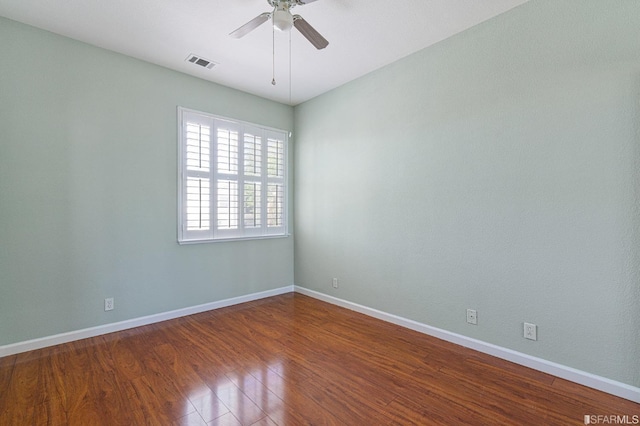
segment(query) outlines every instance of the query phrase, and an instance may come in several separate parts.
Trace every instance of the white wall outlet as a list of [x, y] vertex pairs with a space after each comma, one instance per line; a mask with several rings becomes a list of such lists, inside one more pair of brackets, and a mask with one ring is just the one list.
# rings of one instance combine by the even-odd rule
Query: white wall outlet
[[104, 300], [104, 310], [106, 311], [110, 311], [114, 309], [114, 298], [107, 298], [105, 299]]
[[473, 309], [467, 309], [466, 313], [467, 317], [467, 323], [477, 325], [477, 311]]
[[338, 288], [339, 288], [338, 278], [333, 278], [332, 280], [332, 284], [333, 288], [337, 289]]
[[530, 323], [526, 323], [525, 321], [524, 326], [524, 337], [527, 339], [533, 340], [537, 340], [537, 325]]

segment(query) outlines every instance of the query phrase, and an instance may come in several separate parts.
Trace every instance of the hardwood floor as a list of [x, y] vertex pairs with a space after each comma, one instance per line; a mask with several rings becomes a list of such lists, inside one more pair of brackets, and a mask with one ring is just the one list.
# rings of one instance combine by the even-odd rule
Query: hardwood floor
[[434, 424], [449, 425], [583, 425], [585, 415], [640, 415], [640, 405], [390, 324], [298, 294], [289, 294], [8, 357], [0, 358], [0, 425], [378, 425]]

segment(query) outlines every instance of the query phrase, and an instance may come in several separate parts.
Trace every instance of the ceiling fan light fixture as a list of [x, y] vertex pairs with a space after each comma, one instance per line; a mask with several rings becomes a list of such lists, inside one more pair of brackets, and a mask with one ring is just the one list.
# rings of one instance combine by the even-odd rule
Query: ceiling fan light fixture
[[274, 28], [280, 31], [285, 32], [290, 31], [293, 26], [293, 21], [294, 21], [293, 17], [289, 11], [284, 9], [279, 9], [274, 11], [272, 16]]

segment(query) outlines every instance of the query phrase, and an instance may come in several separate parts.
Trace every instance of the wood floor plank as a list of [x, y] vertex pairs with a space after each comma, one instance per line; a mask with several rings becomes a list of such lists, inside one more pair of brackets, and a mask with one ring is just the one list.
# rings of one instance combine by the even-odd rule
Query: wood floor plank
[[208, 424], [212, 426], [243, 426], [241, 422], [236, 418], [234, 417], [232, 413], [227, 413], [209, 422]]
[[33, 425], [65, 425], [69, 422], [66, 411], [65, 411], [62, 403], [55, 398], [49, 398], [46, 402], [33, 406]]
[[209, 381], [208, 383], [211, 389], [216, 396], [242, 424], [252, 424], [268, 415], [253, 401], [231, 380], [226, 376], [213, 382]]
[[38, 355], [34, 350], [17, 355], [13, 363], [13, 367], [10, 375], [8, 375], [8, 383], [3, 383], [0, 387], [5, 389], [2, 399], [4, 400], [2, 413], [0, 411], [0, 424], [33, 424], [35, 413], [35, 407], [45, 402], [49, 395], [42, 392], [40, 386], [42, 366], [38, 361]]
[[229, 408], [223, 403], [213, 391], [209, 390], [208, 392], [189, 396], [189, 401], [192, 403], [200, 417], [206, 422], [210, 422], [230, 412]]
[[[612, 397], [605, 393], [583, 386], [576, 384], [560, 378], [556, 378], [551, 387], [556, 391], [564, 395], [576, 404], [580, 404], [586, 408], [594, 410], [591, 414], [598, 414], [625, 413], [629, 410], [630, 402], [624, 399]], [[640, 415], [640, 404], [636, 404], [636, 412], [632, 413]]]
[[[553, 422], [557, 424], [568, 424], [573, 420], [582, 419], [587, 406], [554, 390], [551, 386], [543, 382], [523, 381], [517, 376], [498, 368], [485, 366], [481, 368], [469, 362], [467, 369], [453, 369], [445, 366], [439, 370], [441, 374], [457, 384], [461, 388], [467, 389], [472, 396], [478, 383], [483, 383], [483, 391], [493, 399], [503, 401], [502, 405], [512, 412], [516, 412], [520, 415], [526, 412], [534, 418], [539, 418], [543, 412], [547, 422]], [[556, 405], [562, 407], [560, 411], [553, 409]]]
[[174, 424], [178, 426], [207, 426], [207, 422], [202, 418], [198, 412], [194, 412], [187, 415], [176, 420]]
[[132, 380], [127, 388], [127, 397], [137, 405], [137, 410], [143, 411], [146, 417], [158, 417], [161, 422], [163, 418], [172, 419], [178, 419], [196, 411], [195, 407], [187, 397], [179, 393], [170, 382], [160, 375], [152, 373]]
[[[0, 358], [0, 395], [7, 395], [9, 392], [9, 387], [12, 382], [12, 377], [17, 356], [15, 355]], [[0, 398], [0, 424], [4, 424], [2, 421], [3, 417], [8, 417], [9, 413], [8, 414], [9, 407], [7, 406], [9, 401], [8, 398]]]
[[143, 368], [139, 361], [136, 351], [131, 349], [131, 343], [124, 337], [120, 339], [114, 338], [112, 333], [107, 339], [102, 336], [94, 338], [97, 342], [96, 349], [92, 364], [92, 368], [100, 369], [104, 371], [115, 371], [122, 380], [130, 381], [143, 375]]
[[640, 415], [640, 404], [616, 397], [388, 323], [298, 294], [292, 293], [26, 353], [0, 358], [0, 425], [401, 425], [413, 424], [552, 425], [583, 424], [584, 414]]
[[466, 406], [454, 403], [440, 396], [426, 391], [419, 396], [419, 402], [400, 397], [389, 404], [384, 415], [376, 419], [376, 424], [399, 425], [440, 425], [445, 426], [462, 424], [491, 426], [514, 425], [527, 423], [506, 422], [499, 418], [485, 415]]
[[13, 355], [0, 358], [0, 393], [4, 393], [9, 383], [10, 378], [14, 368], [17, 357], [17, 355]]
[[157, 358], [158, 363], [164, 375], [171, 381], [181, 393], [191, 398], [195, 398], [201, 395], [210, 393], [210, 389], [205, 382], [192, 367], [191, 365], [183, 361], [179, 351], [172, 345], [166, 344], [153, 347], [153, 351]]

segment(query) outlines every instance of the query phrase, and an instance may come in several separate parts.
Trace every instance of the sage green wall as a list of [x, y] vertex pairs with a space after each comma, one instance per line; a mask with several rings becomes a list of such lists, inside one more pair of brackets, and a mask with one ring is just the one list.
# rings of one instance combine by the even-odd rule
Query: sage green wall
[[[640, 210], [640, 2], [633, 0], [533, 0], [498, 17], [296, 107], [295, 282], [301, 286], [635, 386], [640, 386]], [[538, 342], [522, 338], [523, 321], [538, 324]], [[465, 323], [465, 308], [478, 309], [478, 326]], [[330, 278], [339, 277], [340, 289], [333, 290]]]
[[[263, 291], [293, 284], [293, 238], [180, 246], [176, 242], [177, 147], [176, 110], [178, 105], [283, 129], [292, 129], [293, 116], [292, 108], [10, 21], [0, 17], [0, 217], [0, 345], [31, 339]], [[115, 311], [103, 312], [103, 298], [115, 297]]]

